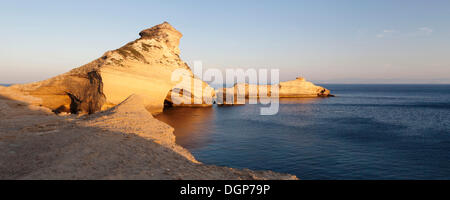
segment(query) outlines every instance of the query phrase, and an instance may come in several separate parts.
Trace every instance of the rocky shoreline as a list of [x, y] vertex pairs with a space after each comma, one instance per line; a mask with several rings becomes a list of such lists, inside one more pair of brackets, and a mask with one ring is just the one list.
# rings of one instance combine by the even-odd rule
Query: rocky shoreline
[[[242, 170], [203, 164], [199, 162], [185, 149], [175, 143], [175, 138], [172, 127], [156, 119], [145, 109], [143, 98], [137, 95], [132, 95], [123, 102], [110, 109], [90, 115], [55, 115], [51, 109], [39, 106], [31, 105], [25, 102], [11, 99], [10, 96], [17, 97], [21, 95], [4, 87], [0, 87], [0, 154], [0, 179], [138, 179], [177, 180], [186, 179], [190, 180], [217, 179], [260, 179], [264, 180], [269, 179], [295, 180], [297, 176], [269, 171], [254, 171], [247, 169]], [[25, 99], [30, 96], [20, 96]]]
[[[0, 179], [297, 179], [295, 175], [284, 174], [268, 171], [242, 170], [201, 164], [185, 149], [175, 143], [174, 128], [154, 118], [152, 114], [161, 113], [165, 105], [172, 105], [173, 98], [187, 98], [186, 103], [177, 106], [188, 106], [211, 107], [211, 103], [205, 102], [205, 97], [215, 99], [215, 92], [209, 85], [193, 75], [188, 65], [180, 59], [179, 42], [182, 34], [166, 22], [140, 32], [140, 38], [118, 49], [106, 52], [103, 56], [87, 64], [55, 77], [34, 83], [13, 85], [8, 87], [0, 86], [0, 163]], [[317, 97], [330, 95], [328, 90], [301, 79], [288, 82], [283, 82], [276, 86], [280, 88], [280, 95], [288, 97]], [[181, 77], [189, 81], [181, 83], [170, 80], [174, 70], [184, 70]], [[201, 84], [191, 84], [196, 81]], [[192, 85], [196, 87], [185, 87]]]

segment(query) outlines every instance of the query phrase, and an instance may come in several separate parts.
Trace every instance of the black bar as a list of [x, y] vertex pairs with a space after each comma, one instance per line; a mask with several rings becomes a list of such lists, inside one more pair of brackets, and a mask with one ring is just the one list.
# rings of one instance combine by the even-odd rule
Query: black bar
[[[106, 197], [132, 199], [175, 199], [179, 200], [202, 199], [227, 199], [231, 200], [250, 199], [314, 199], [326, 197], [338, 197], [359, 196], [364, 199], [371, 197], [385, 198], [395, 194], [402, 196], [413, 196], [427, 194], [431, 195], [442, 194], [447, 196], [449, 181], [0, 181], [0, 190], [5, 195], [10, 192], [16, 197], [23, 195], [28, 195], [46, 197], [55, 197], [59, 199], [95, 197], [104, 199]], [[182, 194], [184, 188], [190, 186], [190, 192]], [[214, 187], [213, 194], [205, 191], [210, 190]], [[251, 190], [252, 185], [255, 185], [254, 190]], [[194, 195], [191, 189], [196, 189]]]

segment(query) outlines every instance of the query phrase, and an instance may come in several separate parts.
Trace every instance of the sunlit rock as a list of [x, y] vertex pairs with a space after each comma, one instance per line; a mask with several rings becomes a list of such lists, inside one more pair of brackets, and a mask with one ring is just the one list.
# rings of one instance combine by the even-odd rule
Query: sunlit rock
[[[125, 45], [118, 49], [106, 52], [103, 56], [87, 64], [61, 75], [42, 81], [28, 84], [14, 85], [9, 88], [40, 99], [37, 104], [50, 108], [56, 113], [63, 112], [79, 113], [77, 112], [92, 113], [115, 106], [132, 94], [137, 94], [143, 97], [145, 108], [153, 113], [161, 112], [164, 105], [191, 106], [212, 106], [203, 99], [212, 99], [214, 91], [210, 86], [194, 76], [188, 65], [179, 58], [180, 51], [178, 47], [182, 34], [166, 22], [165, 22], [154, 27], [141, 31], [140, 38]], [[183, 76], [172, 82], [172, 73], [177, 70], [184, 70]], [[173, 96], [186, 99], [180, 104], [174, 104], [172, 100]], [[172, 91], [183, 91], [186, 95], [173, 95]], [[192, 84], [198, 80], [201, 84]], [[197, 87], [189, 87], [195, 85]]]
[[232, 87], [228, 88], [222, 88], [216, 91], [217, 103], [223, 105], [238, 105], [246, 103], [247, 99], [252, 98], [296, 98], [330, 97], [328, 96], [332, 96], [329, 90], [323, 87], [315, 85], [311, 82], [307, 81], [301, 77], [299, 77], [294, 80], [283, 82], [278, 83], [280, 84], [268, 85], [259, 85], [244, 83], [240, 83], [236, 84]]

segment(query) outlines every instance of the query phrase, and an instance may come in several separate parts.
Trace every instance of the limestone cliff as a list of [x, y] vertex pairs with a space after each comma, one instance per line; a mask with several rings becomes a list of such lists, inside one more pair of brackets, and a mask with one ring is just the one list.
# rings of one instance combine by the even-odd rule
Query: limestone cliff
[[[245, 104], [245, 102], [239, 102], [237, 97], [242, 97], [241, 99], [252, 97], [276, 97], [277, 95], [272, 93], [271, 87], [276, 87], [278, 90], [278, 97], [283, 98], [302, 98], [321, 97], [325, 97], [332, 96], [329, 90], [320, 86], [317, 86], [311, 82], [307, 81], [303, 77], [299, 77], [294, 80], [284, 82], [274, 85], [253, 85], [246, 83], [239, 83], [230, 88], [223, 88], [216, 91], [218, 99], [218, 104]], [[226, 94], [234, 93], [232, 97], [231, 102], [226, 102]]]
[[[57, 112], [70, 112], [75, 113], [82, 112], [93, 113], [97, 111], [104, 110], [118, 104], [132, 94], [137, 94], [144, 97], [145, 108], [153, 113], [161, 112], [165, 102], [172, 105], [170, 91], [177, 91], [183, 94], [190, 94], [180, 98], [190, 97], [191, 102], [197, 101], [201, 103], [188, 106], [211, 106], [203, 100], [203, 95], [211, 99], [214, 95], [214, 90], [207, 84], [195, 77], [187, 64], [180, 59], [179, 44], [182, 34], [166, 22], [139, 32], [140, 38], [127, 44], [120, 48], [106, 53], [101, 57], [85, 65], [58, 76], [42, 81], [28, 84], [14, 85], [9, 88], [37, 98], [38, 100], [29, 103], [45, 106]], [[171, 81], [172, 71], [184, 69], [182, 77], [189, 80], [178, 85], [179, 81]], [[194, 90], [193, 81], [199, 81], [202, 83]]]

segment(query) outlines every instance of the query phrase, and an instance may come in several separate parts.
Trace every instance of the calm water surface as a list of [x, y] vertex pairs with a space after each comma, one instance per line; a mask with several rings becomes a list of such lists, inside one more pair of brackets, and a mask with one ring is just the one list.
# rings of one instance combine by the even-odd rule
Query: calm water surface
[[450, 85], [323, 85], [332, 91], [338, 97], [332, 98], [281, 99], [279, 114], [271, 116], [259, 116], [260, 105], [251, 105], [228, 107], [196, 108], [171, 108], [156, 117], [174, 127], [177, 143], [190, 150], [197, 159], [204, 163], [224, 166], [291, 173], [302, 179], [450, 179]]

